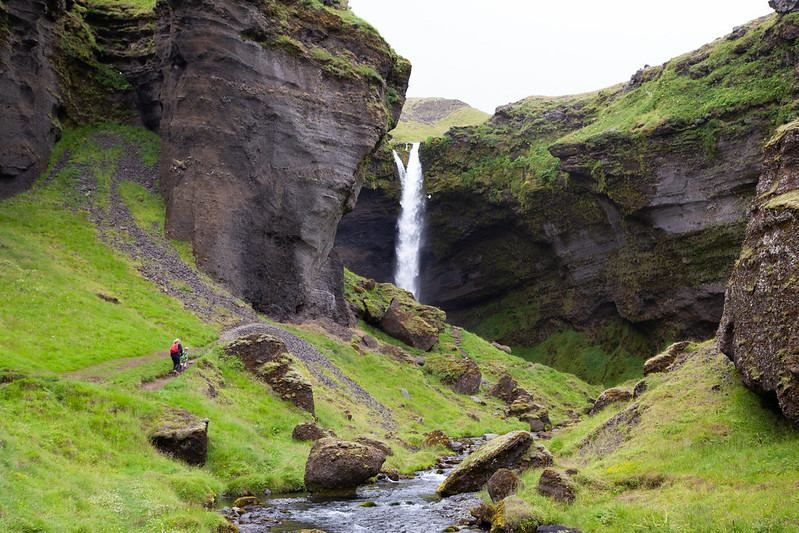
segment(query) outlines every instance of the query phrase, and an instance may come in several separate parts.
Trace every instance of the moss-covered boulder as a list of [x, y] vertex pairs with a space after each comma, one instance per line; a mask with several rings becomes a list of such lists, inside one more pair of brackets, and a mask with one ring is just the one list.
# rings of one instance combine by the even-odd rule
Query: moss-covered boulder
[[616, 387], [605, 390], [596, 401], [591, 411], [591, 414], [595, 414], [611, 404], [614, 403], [630, 401], [633, 396], [633, 392], [628, 389], [620, 387]]
[[541, 524], [541, 520], [537, 515], [531, 504], [517, 496], [509, 496], [500, 502], [493, 517], [490, 530], [491, 533], [533, 533]]
[[326, 437], [316, 441], [311, 450], [306, 464], [304, 478], [306, 489], [312, 492], [341, 491], [352, 490], [370, 478], [376, 476], [380, 471], [386, 456], [384, 452], [374, 447], [358, 443], [346, 441], [331, 437]]
[[533, 443], [533, 437], [529, 432], [521, 431], [515, 431], [495, 438], [483, 445], [470, 455], [450, 473], [437, 489], [437, 493], [442, 496], [448, 496], [460, 493], [478, 491], [499, 468], [517, 468], [521, 459]]
[[546, 468], [542, 473], [539, 481], [538, 492], [543, 495], [551, 498], [556, 501], [570, 504], [574, 502], [575, 498], [574, 486], [570, 478], [566, 474], [552, 468]]
[[447, 385], [460, 394], [469, 395], [477, 394], [482, 380], [482, 374], [479, 367], [475, 362], [468, 358], [463, 358], [449, 354], [428, 356], [425, 361], [424, 371], [441, 379], [442, 383]]
[[522, 483], [518, 476], [512, 471], [505, 468], [501, 468], [494, 473], [488, 480], [486, 488], [491, 498], [492, 502], [496, 503], [517, 492], [522, 487]]
[[246, 369], [268, 384], [283, 399], [313, 414], [314, 410], [313, 392], [308, 373], [301, 361], [293, 357], [288, 351], [284, 342], [273, 336], [262, 334], [252, 334], [235, 340], [225, 346], [225, 353], [230, 356], [236, 357], [242, 361]]
[[644, 364], [643, 371], [645, 376], [654, 373], [666, 372], [668, 369], [684, 352], [689, 343], [687, 340], [670, 345], [666, 350], [647, 360]]
[[551, 467], [553, 464], [553, 455], [542, 445], [534, 443], [522, 457], [519, 462], [519, 470], [523, 472], [531, 469]]
[[201, 466], [205, 463], [208, 449], [208, 419], [202, 419], [193, 415], [187, 410], [169, 407], [165, 407], [164, 411], [148, 433], [148, 439], [158, 450], [166, 454], [184, 461], [189, 464]]
[[389, 335], [417, 349], [428, 351], [439, 341], [439, 334], [445, 330], [446, 314], [439, 309], [418, 303], [410, 292], [388, 283], [378, 283], [347, 272], [345, 279], [345, 296], [358, 317], [379, 328]]
[[313, 422], [299, 423], [295, 426], [292, 432], [292, 439], [300, 441], [315, 441], [327, 437], [336, 437], [334, 430], [320, 428]]

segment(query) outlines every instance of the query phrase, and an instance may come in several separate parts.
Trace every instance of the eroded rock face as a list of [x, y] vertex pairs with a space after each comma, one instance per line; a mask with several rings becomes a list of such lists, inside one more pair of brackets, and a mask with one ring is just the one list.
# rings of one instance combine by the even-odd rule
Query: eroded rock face
[[312, 448], [306, 465], [304, 478], [306, 489], [312, 492], [335, 491], [353, 489], [368, 479], [378, 474], [386, 457], [384, 452], [373, 447], [329, 437], [317, 440]]
[[779, 13], [789, 13], [799, 11], [799, 0], [769, 0], [768, 4], [772, 8]]
[[479, 490], [499, 468], [517, 468], [521, 459], [533, 443], [533, 438], [530, 433], [523, 431], [515, 431], [490, 440], [475, 451], [453, 470], [437, 489], [439, 495], [446, 496]]
[[172, 408], [166, 408], [162, 417], [157, 421], [155, 426], [148, 436], [151, 443], [162, 452], [182, 460], [189, 464], [202, 466], [205, 462], [207, 454], [208, 442], [207, 428], [209, 423], [209, 419], [201, 419], [182, 409]]
[[795, 303], [799, 297], [799, 286], [796, 282], [799, 259], [799, 200], [799, 123], [795, 122], [783, 128], [765, 147], [764, 166], [751, 211], [742, 252], [727, 289], [724, 312], [718, 332], [719, 349], [733, 361], [745, 386], [762, 395], [776, 398], [784, 415], [794, 421], [799, 421], [799, 331], [796, 326], [799, 316]]
[[395, 56], [382, 40], [347, 24], [329, 11], [290, 6], [288, 19], [281, 22], [271, 6], [239, 0], [160, 1], [156, 46], [163, 76], [161, 184], [167, 207], [166, 231], [171, 237], [192, 241], [198, 265], [262, 311], [279, 318], [321, 315], [348, 320], [341, 290], [341, 264], [329, 257], [337, 224], [343, 213], [352, 208], [361, 186], [358, 167], [400, 112], [410, 66]]
[[225, 347], [226, 354], [239, 358], [244, 364], [245, 368], [267, 383], [281, 398], [313, 414], [314, 410], [313, 392], [307, 371], [302, 362], [294, 358], [287, 350], [285, 343], [281, 340], [273, 336], [262, 334], [252, 334], [235, 340]]
[[60, 134], [60, 129], [55, 126], [52, 119], [56, 116], [59, 105], [57, 93], [58, 81], [51, 63], [55, 53], [52, 47], [54, 42], [54, 21], [66, 12], [64, 0], [8, 0], [0, 9], [0, 25], [7, 24], [9, 33], [0, 32], [0, 64], [2, 71], [0, 78], [0, 117], [2, 124], [0, 131], [0, 198], [8, 197], [29, 187], [46, 168], [51, 148]]

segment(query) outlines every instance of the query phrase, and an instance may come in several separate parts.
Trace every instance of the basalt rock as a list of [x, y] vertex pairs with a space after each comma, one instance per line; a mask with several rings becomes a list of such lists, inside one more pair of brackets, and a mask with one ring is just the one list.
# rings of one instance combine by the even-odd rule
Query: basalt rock
[[517, 496], [509, 496], [497, 505], [496, 511], [493, 517], [491, 526], [490, 533], [534, 533], [541, 522], [535, 511], [530, 503]]
[[473, 395], [478, 393], [482, 378], [482, 374], [479, 367], [475, 362], [468, 358], [464, 358], [448, 354], [441, 354], [443, 355], [431, 356], [425, 360], [424, 371], [440, 378], [442, 382], [452, 388], [455, 392], [465, 395]]
[[55, 53], [53, 46], [57, 21], [66, 11], [64, 1], [26, 0], [8, 0], [0, 9], [0, 65], [2, 69], [0, 76], [0, 121], [4, 125], [0, 129], [0, 198], [10, 196], [29, 187], [46, 167], [51, 148], [60, 134], [60, 130], [51, 119], [57, 115], [59, 104], [57, 93], [52, 90], [59, 85], [52, 65]]
[[149, 441], [161, 452], [182, 460], [189, 464], [202, 466], [206, 460], [208, 445], [208, 435], [207, 431], [209, 419], [201, 419], [182, 409], [172, 408], [166, 408], [162, 417], [156, 422], [154, 427], [148, 435]]
[[505, 468], [501, 468], [494, 473], [489, 479], [486, 487], [492, 502], [496, 503], [517, 492], [522, 487], [522, 483], [518, 476], [510, 470]]
[[542, 473], [539, 481], [538, 492], [543, 495], [550, 497], [556, 501], [570, 504], [574, 502], [575, 498], [575, 493], [573, 484], [567, 475], [552, 468], [546, 468]]
[[353, 207], [362, 183], [358, 168], [399, 114], [410, 70], [408, 63], [397, 57], [380, 37], [345, 22], [335, 11], [288, 6], [287, 19], [278, 23], [278, 7], [241, 0], [160, 1], [156, 47], [163, 77], [161, 184], [167, 207], [165, 231], [170, 237], [192, 241], [198, 266], [224, 283], [258, 310], [280, 318], [323, 315], [349, 321], [343, 298], [341, 263], [330, 254], [337, 225], [342, 215]]
[[292, 439], [300, 441], [315, 441], [327, 437], [336, 437], [335, 431], [328, 429], [319, 428], [315, 423], [300, 423], [293, 428], [292, 435]]
[[615, 387], [606, 390], [601, 394], [594, 404], [590, 414], [595, 414], [611, 404], [621, 402], [625, 402], [631, 400], [633, 396], [633, 392], [625, 388]]
[[644, 364], [643, 370], [645, 376], [653, 373], [666, 372], [671, 365], [681, 356], [689, 343], [686, 341], [682, 341], [671, 345], [663, 352], [647, 360]]
[[532, 434], [524, 431], [515, 431], [505, 435], [493, 438], [470, 455], [459, 465], [453, 470], [437, 489], [438, 494], [442, 496], [448, 496], [465, 492], [471, 492], [479, 490], [499, 468], [513, 469], [518, 467], [520, 461], [533, 442]]
[[336, 491], [353, 489], [368, 479], [378, 474], [386, 457], [384, 452], [373, 447], [328, 437], [316, 441], [310, 452], [306, 465], [304, 478], [306, 489], [312, 492]]
[[769, 0], [768, 4], [772, 8], [779, 13], [789, 13], [799, 11], [799, 0]]
[[783, 415], [794, 421], [799, 421], [799, 315], [795, 302], [799, 297], [799, 284], [797, 280], [797, 265], [799, 261], [799, 164], [799, 122], [794, 122], [781, 129], [765, 147], [764, 168], [757, 189], [758, 194], [752, 206], [742, 253], [727, 290], [723, 317], [718, 332], [718, 346], [734, 363], [745, 386], [766, 397], [776, 398]]
[[534, 443], [522, 457], [519, 462], [518, 468], [521, 473], [531, 469], [551, 467], [553, 464], [553, 455], [542, 445]]
[[409, 291], [397, 287], [389, 283], [378, 283], [350, 273], [346, 280], [346, 296], [356, 316], [378, 327], [391, 336], [415, 348], [428, 351], [439, 341], [439, 336], [444, 330], [446, 319], [445, 313], [439, 309], [419, 303]]
[[263, 334], [252, 334], [238, 339], [225, 346], [225, 351], [227, 355], [239, 358], [244, 364], [245, 368], [267, 383], [281, 398], [313, 414], [314, 410], [313, 392], [308, 373], [301, 361], [294, 358], [287, 350], [284, 341], [272, 336]]

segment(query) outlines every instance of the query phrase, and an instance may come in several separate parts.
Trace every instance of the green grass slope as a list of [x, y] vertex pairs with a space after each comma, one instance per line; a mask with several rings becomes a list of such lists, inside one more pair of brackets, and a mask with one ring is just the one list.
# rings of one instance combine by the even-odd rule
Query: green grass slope
[[397, 125], [390, 133], [393, 142], [400, 143], [407, 143], [420, 142], [430, 137], [439, 137], [447, 131], [451, 126], [469, 126], [482, 124], [490, 118], [489, 114], [469, 106], [461, 101], [441, 98], [407, 98]]
[[632, 403], [607, 409], [553, 439], [549, 448], [555, 453], [557, 468], [576, 468], [575, 480], [577, 496], [574, 505], [556, 504], [535, 492], [540, 472], [530, 472], [523, 477], [526, 487], [522, 494], [546, 522], [564, 523], [593, 533], [642, 531], [675, 532], [792, 532], [799, 526], [799, 464], [795, 453], [799, 442], [799, 432], [742, 385], [730, 361], [710, 342], [700, 345], [679, 368], [669, 373], [647, 376], [648, 390]]
[[[311, 415], [281, 400], [244, 370], [239, 360], [227, 358], [217, 342], [220, 332], [239, 320], [227, 307], [203, 301], [190, 283], [150, 276], [157, 265], [137, 251], [134, 236], [142, 234], [191, 264], [191, 251], [186, 244], [163, 240], [164, 205], [136, 172], [151, 173], [159, 152], [158, 137], [144, 130], [115, 126], [66, 132], [53, 153], [51, 167], [33, 190], [0, 203], [0, 531], [88, 532], [93, 531], [225, 531], [228, 523], [212, 510], [222, 496], [303, 490], [303, 470], [311, 443], [292, 441], [290, 432], [297, 423], [311, 420]], [[457, 394], [416, 364], [403, 363], [332, 336], [316, 324], [290, 327], [389, 409], [388, 419], [370, 411], [360, 399], [312, 379], [319, 426], [334, 429], [340, 437], [372, 436], [385, 441], [396, 451], [386, 464], [406, 472], [432, 465], [443, 449], [426, 447], [424, 433], [440, 428], [453, 437], [525, 428], [521, 422], [494, 414], [506, 407], [480, 390], [486, 406]], [[484, 377], [493, 383], [507, 371], [549, 407], [554, 424], [567, 419], [570, 411], [579, 411], [599, 391], [569, 375], [507, 355], [476, 336], [448, 328], [430, 357], [464, 351], [482, 367]], [[161, 454], [150, 445], [145, 434], [169, 405], [210, 420], [208, 457], [204, 467], [192, 467]], [[184, 373], [152, 391], [141, 386], [168, 374], [172, 366], [165, 351], [176, 335], [190, 347], [195, 363]], [[116, 207], [116, 193], [130, 213], [132, 222], [103, 224]], [[386, 343], [395, 343], [412, 354], [423, 355], [362, 324], [354, 333], [371, 335]], [[212, 291], [234, 301], [220, 286]]]

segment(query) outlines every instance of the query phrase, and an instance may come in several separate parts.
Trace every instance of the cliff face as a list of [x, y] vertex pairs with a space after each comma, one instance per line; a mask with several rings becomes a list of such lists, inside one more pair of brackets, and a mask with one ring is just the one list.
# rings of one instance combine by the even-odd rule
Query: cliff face
[[324, 9], [305, 8], [279, 2], [256, 5], [244, 1], [176, 0], [159, 3], [159, 22], [156, 43], [163, 79], [161, 98], [163, 107], [161, 184], [167, 207], [166, 231], [172, 237], [192, 241], [199, 265], [262, 311], [281, 318], [307, 313], [346, 318], [346, 310], [341, 291], [341, 268], [330, 254], [337, 224], [344, 212], [353, 207], [362, 181], [357, 169], [400, 113], [410, 66], [391, 52], [379, 36]]
[[[534, 97], [499, 109], [487, 125], [455, 129], [423, 146], [421, 154], [429, 194], [422, 288], [426, 303], [444, 308], [452, 320], [508, 345], [534, 346], [559, 330], [589, 331], [600, 345], [603, 325], [616, 324], [654, 339], [648, 350], [673, 337], [712, 337], [721, 316], [725, 286], [742, 243], [747, 208], [760, 172], [762, 143], [785, 117], [796, 116], [792, 104], [797, 91], [794, 73], [799, 25], [796, 15], [772, 15], [735, 29], [731, 35], [659, 67], [648, 67], [636, 73], [628, 83], [590, 94], [558, 98]], [[376, 181], [375, 188], [390, 191], [393, 185]]]
[[50, 1], [10, 0], [0, 7], [0, 106], [3, 126], [0, 130], [0, 198], [9, 196], [27, 188], [46, 167], [50, 149], [61, 131], [53, 122], [58, 106], [58, 99], [48, 88], [56, 86], [56, 76], [51, 66], [51, 59], [54, 52], [50, 45], [54, 41], [54, 22], [64, 14], [65, 8], [63, 2]]
[[718, 331], [719, 348], [734, 362], [744, 385], [762, 395], [776, 398], [783, 413], [793, 421], [799, 421], [799, 319], [795, 303], [799, 297], [796, 266], [799, 259], [799, 165], [799, 122], [793, 122], [781, 130], [766, 146], [763, 172], [757, 187], [757, 195], [753, 203], [742, 251], [727, 289], [723, 316]]
[[153, 14], [121, 5], [106, 6], [104, 10], [98, 9], [90, 2], [65, 2], [61, 0], [10, 0], [0, 6], [0, 114], [3, 126], [0, 130], [0, 199], [28, 189], [45, 169], [53, 145], [60, 135], [62, 126], [71, 127], [107, 121], [135, 121], [140, 108], [143, 123], [156, 130], [160, 114], [158, 75], [152, 61], [154, 55], [153, 34], [155, 26]]

